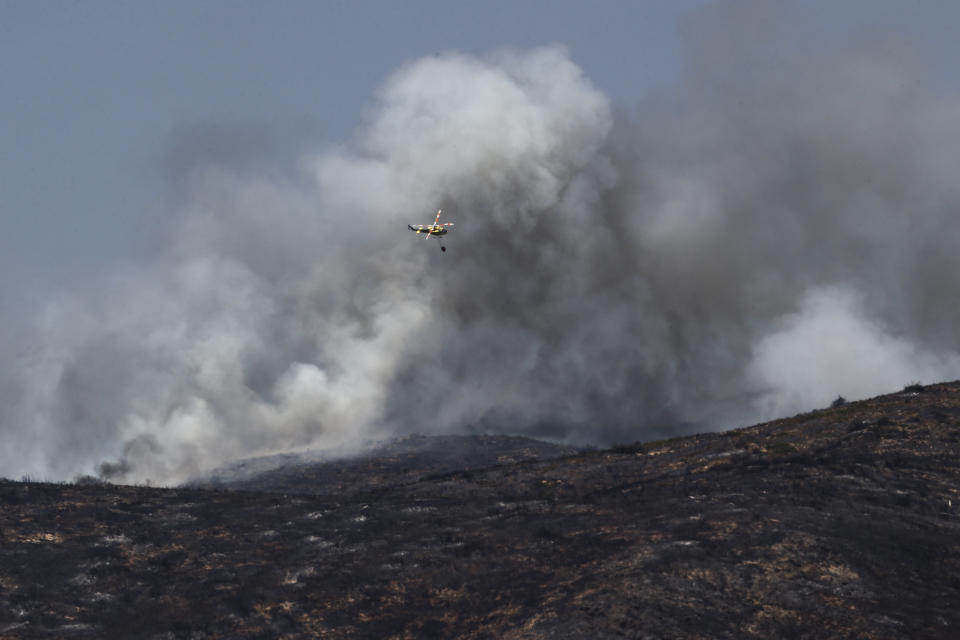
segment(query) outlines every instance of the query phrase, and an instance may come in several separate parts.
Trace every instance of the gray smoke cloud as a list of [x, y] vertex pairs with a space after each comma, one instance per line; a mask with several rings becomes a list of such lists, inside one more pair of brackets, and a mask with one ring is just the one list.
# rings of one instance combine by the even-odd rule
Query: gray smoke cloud
[[[685, 81], [627, 113], [616, 111], [560, 46], [476, 56], [450, 53], [407, 63], [386, 80], [357, 135], [345, 145], [300, 159], [299, 177], [209, 161], [175, 171], [184, 204], [173, 218], [165, 256], [53, 300], [33, 325], [9, 335], [2, 372], [0, 475], [100, 473], [121, 481], [179, 482], [236, 457], [306, 447], [344, 447], [389, 434], [500, 431], [598, 444], [729, 427], [823, 406], [840, 394], [852, 399], [960, 374], [960, 304], [957, 159], [960, 153], [960, 102], [927, 84], [911, 56], [896, 48], [868, 46], [829, 54], [792, 50], [774, 74], [761, 65], [780, 44], [729, 52], [731, 39], [693, 34], [696, 46]], [[406, 223], [429, 222], [439, 206], [456, 225], [445, 241], [448, 251], [405, 230]]]

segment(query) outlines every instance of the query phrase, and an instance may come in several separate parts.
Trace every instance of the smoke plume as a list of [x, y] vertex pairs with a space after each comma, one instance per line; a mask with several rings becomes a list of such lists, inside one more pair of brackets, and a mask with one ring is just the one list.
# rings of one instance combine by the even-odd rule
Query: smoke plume
[[[833, 53], [796, 52], [772, 73], [762, 67], [776, 43], [729, 53], [726, 39], [698, 38], [683, 82], [627, 112], [616, 111], [560, 46], [479, 56], [449, 53], [407, 63], [384, 83], [354, 139], [301, 160], [299, 179], [209, 161], [177, 172], [183, 204], [173, 218], [170, 245], [162, 257], [54, 299], [32, 326], [10, 334], [0, 378], [0, 475], [28, 473], [55, 478], [94, 472], [122, 481], [178, 482], [234, 457], [301, 447], [346, 446], [389, 434], [500, 431], [597, 444], [728, 427], [824, 406], [838, 395], [854, 398], [959, 375], [960, 369], [960, 230], [954, 219], [960, 207], [960, 103], [934, 89], [900, 49], [868, 46]], [[443, 243], [407, 232], [406, 224], [429, 222], [439, 207], [456, 226]]]

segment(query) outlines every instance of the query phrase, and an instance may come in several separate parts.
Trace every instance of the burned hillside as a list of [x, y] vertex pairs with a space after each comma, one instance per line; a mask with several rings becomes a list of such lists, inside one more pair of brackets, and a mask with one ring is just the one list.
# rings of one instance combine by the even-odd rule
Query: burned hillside
[[457, 436], [433, 436], [413, 435], [375, 443], [350, 455], [326, 452], [276, 455], [245, 459], [190, 483], [194, 487], [223, 488], [295, 493], [324, 494], [350, 492], [411, 483], [432, 474], [559, 457], [577, 452], [576, 448], [517, 436], [487, 435]]
[[282, 490], [160, 487], [0, 482], [0, 638], [511, 638], [952, 638], [960, 630], [960, 382], [921, 387], [733, 431], [634, 444], [543, 459], [533, 457], [494, 461], [480, 451], [461, 468], [414, 473], [406, 466], [392, 482], [383, 463], [376, 482], [345, 482], [330, 492], [320, 472], [284, 476]]

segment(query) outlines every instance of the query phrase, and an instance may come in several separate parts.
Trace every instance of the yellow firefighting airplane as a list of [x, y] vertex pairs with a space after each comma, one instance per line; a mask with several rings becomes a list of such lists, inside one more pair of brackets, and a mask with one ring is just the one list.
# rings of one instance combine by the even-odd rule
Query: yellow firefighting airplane
[[[437, 211], [438, 212], [433, 224], [424, 224], [408, 225], [408, 229], [418, 234], [424, 233], [426, 238], [433, 237], [439, 238], [448, 233], [448, 227], [454, 226], [454, 223], [446, 223], [440, 224], [439, 220], [443, 209]], [[446, 248], [441, 244], [441, 250], [446, 252]]]

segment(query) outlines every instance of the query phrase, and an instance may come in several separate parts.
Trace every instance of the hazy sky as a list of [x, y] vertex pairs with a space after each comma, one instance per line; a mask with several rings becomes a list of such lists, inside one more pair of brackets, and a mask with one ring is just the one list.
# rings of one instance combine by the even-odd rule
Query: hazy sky
[[[840, 394], [851, 399], [960, 376], [960, 185], [960, 93], [956, 77], [960, 4], [953, 2], [712, 0], [625, 2], [18, 2], [0, 0], [0, 438], [0, 475], [63, 478], [94, 471], [118, 479], [176, 482], [238, 456], [297, 447], [337, 445], [390, 434], [497, 431], [603, 444], [732, 426], [824, 406]], [[442, 205], [458, 224], [445, 255], [403, 230]]]
[[[170, 205], [170, 164], [195, 127], [213, 123], [225, 129], [219, 141], [239, 152], [281, 155], [288, 161], [320, 141], [340, 141], [351, 134], [380, 82], [406, 61], [449, 50], [480, 53], [504, 46], [527, 47], [562, 42], [593, 83], [620, 108], [630, 108], [653, 87], [674, 81], [683, 63], [685, 23], [709, 0], [653, 0], [586, 2], [575, 0], [524, 1], [500, 0], [474, 4], [439, 1], [314, 1], [174, 0], [159, 2], [1, 0], [0, 5], [0, 287], [0, 306], [22, 301], [25, 293], [41, 299], [52, 285], [70, 285], [74, 278], [150, 251]], [[856, 2], [790, 2], [800, 21], [819, 26], [812, 32], [826, 41], [877, 31], [903, 34], [952, 72], [958, 59], [955, 30], [960, 21], [960, 9], [950, 1], [865, 0]], [[230, 153], [210, 139], [210, 153]], [[245, 130], [245, 135], [230, 136], [231, 127]]]
[[195, 125], [214, 124], [245, 129], [248, 140], [231, 141], [243, 151], [292, 155], [321, 141], [340, 141], [351, 134], [381, 81], [405, 62], [439, 51], [485, 52], [503, 46], [527, 47], [557, 42], [565, 44], [593, 81], [613, 98], [628, 105], [652, 85], [672, 80], [681, 62], [677, 32], [680, 19], [703, 1], [608, 2], [593, 10], [581, 2], [488, 2], [476, 5], [435, 1], [388, 2], [290, 1], [272, 3], [256, 1], [83, 2], [3, 0], [0, 4], [0, 279], [6, 298], [23, 293], [24, 284], [47, 287], [71, 282], [73, 276], [149, 250], [167, 207], [170, 156]]

